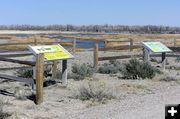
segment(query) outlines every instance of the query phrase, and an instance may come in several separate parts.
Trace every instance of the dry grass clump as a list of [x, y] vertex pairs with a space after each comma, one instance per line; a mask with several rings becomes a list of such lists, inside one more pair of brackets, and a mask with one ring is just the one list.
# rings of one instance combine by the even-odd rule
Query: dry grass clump
[[27, 97], [24, 90], [17, 87], [16, 86], [14, 93], [14, 97], [19, 100], [26, 100], [27, 98]]
[[156, 80], [169, 82], [172, 81], [179, 82], [180, 80], [179, 81], [180, 77], [179, 73], [178, 73], [171, 71], [166, 71], [165, 70], [164, 75], [160, 75], [156, 77], [155, 76]]
[[0, 98], [0, 119], [6, 119], [8, 117], [12, 116], [12, 114], [4, 111], [3, 107], [6, 105], [10, 105], [11, 104], [7, 101], [1, 100]]
[[86, 81], [88, 80], [82, 82], [82, 84], [74, 91], [73, 89], [73, 93], [72, 98], [79, 99], [83, 101], [90, 100], [94, 101], [92, 102], [97, 102], [102, 103], [106, 101], [106, 100], [110, 100], [116, 98], [116, 94], [114, 88], [112, 87], [108, 87], [106, 83], [101, 81]]

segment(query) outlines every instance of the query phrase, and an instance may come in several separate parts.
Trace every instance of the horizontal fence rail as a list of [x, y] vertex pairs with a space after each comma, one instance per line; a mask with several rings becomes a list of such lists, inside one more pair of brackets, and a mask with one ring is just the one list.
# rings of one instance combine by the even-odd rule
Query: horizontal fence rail
[[[94, 66], [96, 69], [99, 61], [110, 60], [121, 59], [125, 59], [135, 57], [142, 57], [142, 58], [144, 57], [143, 54], [129, 55], [113, 56], [100, 57], [98, 56], [99, 52], [99, 51], [114, 50], [118, 49], [119, 50], [126, 50], [130, 49], [129, 45], [123, 46], [115, 46], [103, 48], [99, 48], [98, 44], [96, 44], [94, 48]], [[180, 53], [180, 47], [172, 46], [168, 47], [174, 52], [178, 52]], [[180, 54], [169, 54], [167, 52], [166, 57], [180, 57]], [[136, 49], [140, 48], [142, 49], [144, 48], [140, 45], [135, 45], [131, 46], [131, 49]], [[150, 57], [162, 57], [162, 54], [150, 54]]]
[[35, 62], [31, 61], [26, 61], [14, 59], [12, 59], [0, 57], [0, 61], [4, 61], [9, 62], [22, 64], [26, 65], [35, 66]]
[[34, 84], [34, 79], [30, 78], [25, 78], [12, 76], [1, 74], [0, 73], [0, 78], [12, 80], [22, 82], [31, 83], [29, 84]]
[[135, 49], [142, 48], [142, 46], [140, 45], [135, 45], [131, 46], [129, 45], [126, 45], [122, 46], [110, 46], [103, 48], [99, 48], [99, 51], [114, 50], [126, 50]]
[[[58, 43], [62, 44], [66, 46], [73, 46], [73, 43], [68, 41], [61, 41], [57, 42], [37, 42], [37, 44], [48, 45]], [[6, 43], [0, 44], [0, 46], [4, 46], [15, 45], [33, 45], [36, 43], [32, 42], [25, 42], [23, 43]], [[66, 43], [68, 44], [65, 44]]]
[[33, 53], [29, 51], [12, 51], [10, 52], [2, 52], [0, 53], [0, 57], [19, 57], [24, 56], [33, 55]]

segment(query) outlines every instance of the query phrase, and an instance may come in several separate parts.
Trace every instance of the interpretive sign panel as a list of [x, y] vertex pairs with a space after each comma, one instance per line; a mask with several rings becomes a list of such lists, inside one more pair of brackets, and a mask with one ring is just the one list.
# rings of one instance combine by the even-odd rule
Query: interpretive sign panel
[[41, 46], [29, 46], [29, 48], [34, 54], [38, 54], [43, 53], [44, 55], [45, 60], [52, 60], [65, 59], [69, 59], [73, 58], [73, 55], [72, 55], [65, 49], [60, 45], [45, 45]]
[[145, 48], [146, 48], [151, 51], [155, 53], [169, 52], [172, 52], [169, 48], [160, 42], [142, 42]]

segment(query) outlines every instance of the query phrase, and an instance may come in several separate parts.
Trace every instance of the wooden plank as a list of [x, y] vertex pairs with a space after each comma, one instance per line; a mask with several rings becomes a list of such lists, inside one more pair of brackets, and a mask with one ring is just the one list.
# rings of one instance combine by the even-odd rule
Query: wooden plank
[[15, 36], [10, 36], [6, 35], [8, 36], [4, 35], [5, 36], [0, 35], [0, 39], [11, 39]]
[[39, 44], [37, 43], [37, 39], [35, 35], [34, 38], [34, 45], [35, 45]]
[[10, 51], [12, 52], [4, 52], [0, 53], [0, 57], [17, 57], [24, 56], [33, 55], [33, 53], [29, 51], [12, 51], [14, 52]]
[[[20, 67], [8, 67], [0, 68], [0, 71], [8, 70], [12, 70], [25, 69], [33, 69], [33, 67], [29, 66], [24, 66]], [[46, 63], [43, 65], [52, 65], [52, 63]], [[35, 79], [35, 78], [34, 77], [34, 79]]]
[[174, 46], [176, 46], [177, 42], [175, 38], [173, 41], [174, 41]]
[[76, 39], [73, 39], [73, 54], [75, 54], [76, 50]]
[[42, 103], [43, 101], [43, 88], [44, 74], [44, 55], [42, 54], [38, 54], [36, 57], [36, 104], [38, 104], [38, 105]]
[[32, 67], [26, 67], [28, 66], [24, 67], [26, 66], [22, 67], [8, 67], [0, 68], [0, 71], [8, 70], [12, 70], [25, 69], [32, 69]]
[[[111, 46], [103, 48], [99, 48], [99, 51], [110, 50], [129, 50], [130, 49], [130, 46], [129, 45], [126, 45], [122, 46]], [[140, 45], [133, 45], [132, 47], [131, 45], [131, 49], [135, 49], [142, 48], [142, 46]]]
[[15, 45], [27, 45], [34, 44], [34, 42], [26, 42], [22, 43], [18, 42], [20, 43], [6, 43], [0, 44], [0, 46], [4, 46]]
[[104, 44], [105, 49], [107, 46], [107, 41], [105, 39]]
[[133, 51], [133, 39], [130, 39], [130, 44], [129, 48], [130, 46], [129, 50], [132, 51]]
[[63, 46], [73, 46], [73, 43], [71, 42], [65, 42], [67, 41], [63, 42], [61, 41], [59, 42], [45, 42], [39, 43], [37, 44], [46, 45], [59, 44]]
[[10, 62], [15, 63], [23, 64], [26, 65], [35, 66], [35, 62], [31, 61], [26, 61], [14, 59], [11, 59], [0, 57], [0, 61]]
[[174, 52], [180, 52], [180, 47], [174, 46], [170, 46], [167, 48], [169, 48]]
[[[64, 41], [50, 42], [41, 42], [33, 41], [35, 42], [31, 42], [17, 43], [6, 43], [0, 44], [0, 46], [4, 46], [15, 45], [32, 45], [36, 44], [37, 46], [37, 44], [46, 45], [55, 44], [53, 43], [61, 44], [65, 46], [73, 46], [73, 45], [72, 41], [68, 42], [70, 41]], [[36, 38], [36, 40], [37, 40], [37, 39]]]
[[[180, 54], [166, 54], [166, 57], [180, 57]], [[150, 57], [162, 57], [162, 54], [150, 54]]]
[[98, 58], [99, 60], [98, 56], [98, 53], [99, 47], [97, 43], [94, 48], [94, 68], [97, 68], [98, 64]]
[[50, 39], [58, 38], [62, 38], [62, 35], [52, 36], [46, 35], [42, 35], [39, 37], [46, 38], [52, 38]]
[[124, 39], [107, 39], [104, 41], [111, 42], [129, 42], [131, 41], [127, 38], [122, 38]]
[[31, 83], [29, 84], [34, 84], [34, 80], [31, 78], [25, 78], [12, 76], [1, 74], [0, 73], [0, 78], [5, 79], [17, 81], [22, 82]]
[[[137, 54], [139, 55], [127, 55], [117, 56], [103, 57], [99, 57], [98, 60], [99, 61], [109, 60], [122, 59], [130, 58], [135, 57], [143, 57], [143, 55], [141, 54]], [[166, 54], [166, 57], [180, 57], [180, 54]], [[150, 57], [162, 57], [162, 54], [150, 54]]]
[[134, 57], [142, 57], [144, 55], [125, 55], [121, 56], [117, 56], [105, 57], [100, 57], [99, 56], [98, 61], [109, 60], [122, 59], [124, 59]]

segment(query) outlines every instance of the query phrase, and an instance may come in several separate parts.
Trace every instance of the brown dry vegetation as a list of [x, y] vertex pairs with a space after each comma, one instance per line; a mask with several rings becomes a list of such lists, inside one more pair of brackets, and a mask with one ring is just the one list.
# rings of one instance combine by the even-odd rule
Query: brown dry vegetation
[[[57, 38], [56, 37], [56, 36], [52, 38], [51, 36], [46, 35], [42, 37], [43, 36], [36, 36], [21, 38], [19, 38], [14, 35], [0, 35], [0, 39], [6, 39], [7, 41], [7, 43], [26, 43], [28, 44], [16, 45], [18, 44], [12, 45], [8, 45], [0, 46], [0, 49], [17, 50], [23, 50], [27, 48], [27, 45], [39, 44], [46, 43], [44, 44], [52, 43], [52, 44], [57, 42], [61, 42], [61, 45], [66, 46], [72, 46], [72, 43], [70, 42], [66, 43], [61, 41], [57, 39], [59, 37], [70, 38], [74, 38], [80, 40], [90, 40], [99, 41], [103, 41], [107, 39], [115, 39], [120, 40], [129, 39], [129, 38], [133, 39], [135, 43], [139, 43], [142, 41], [152, 40], [150, 41], [156, 40], [160, 41], [165, 44], [168, 45], [172, 45], [174, 44], [174, 40], [175, 38], [177, 42], [176, 45], [180, 45], [179, 44], [180, 35], [176, 34], [160, 34], [156, 35], [150, 34], [103, 34], [105, 35], [89, 36], [84, 36], [76, 35], [78, 36], [71, 35], [67, 35], [57, 36]], [[77, 51], [81, 51], [83, 50], [78, 48]], [[35, 38], [37, 41], [37, 43], [35, 43]], [[125, 43], [126, 45], [128, 44], [126, 43]], [[71, 52], [71, 49], [70, 50]]]
[[105, 35], [91, 36], [83, 36], [77, 35], [79, 36], [64, 35], [61, 37], [70, 38], [74, 38], [82, 40], [97, 40], [112, 39], [116, 39], [125, 38], [129, 38], [141, 40], [146, 39], [180, 39], [180, 35], [176, 35], [172, 34], [174, 35], [167, 34], [151, 35], [147, 34], [149, 35], [143, 34], [116, 34], [118, 35], [114, 34], [103, 34]]
[[[0, 39], [4, 39], [2, 40], [6, 39], [7, 40], [5, 44], [3, 43], [1, 43], [5, 45], [0, 45], [0, 49], [11, 50], [22, 50], [27, 49], [27, 46], [30, 45], [46, 44], [52, 44], [60, 42], [59, 43], [62, 41], [56, 39], [42, 38], [38, 36], [28, 37], [22, 38], [14, 37], [16, 36], [2, 35], [4, 36], [0, 36]], [[72, 43], [68, 42], [69, 43], [64, 43], [64, 42], [60, 44], [67, 46], [72, 46]], [[7, 44], [11, 44], [12, 45], [7, 45]], [[14, 45], [12, 44], [13, 42], [14, 44]]]
[[68, 35], [64, 35], [60, 37], [69, 38], [74, 38], [80, 40], [88, 40], [99, 41], [103, 41], [107, 39], [114, 39], [121, 40], [128, 39], [132, 39], [135, 41], [133, 42], [138, 42], [138, 43], [142, 41], [153, 40], [155, 40], [160, 39], [158, 40], [165, 44], [169, 45], [173, 45], [173, 43], [175, 38], [177, 42], [176, 45], [179, 45], [180, 35], [176, 34], [160, 34], [156, 35], [150, 34], [103, 34], [105, 35], [89, 36], [84, 36], [76, 35], [78, 36]]

